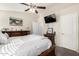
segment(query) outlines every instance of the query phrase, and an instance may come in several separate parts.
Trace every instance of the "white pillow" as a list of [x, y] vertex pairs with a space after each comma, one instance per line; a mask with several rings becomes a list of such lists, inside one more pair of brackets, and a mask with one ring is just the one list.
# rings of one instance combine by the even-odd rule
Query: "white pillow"
[[1, 32], [0, 33], [0, 44], [4, 44], [8, 43], [8, 39], [7, 39], [6, 35]]
[[9, 35], [6, 33], [4, 33], [7, 38], [8, 39], [9, 39]]

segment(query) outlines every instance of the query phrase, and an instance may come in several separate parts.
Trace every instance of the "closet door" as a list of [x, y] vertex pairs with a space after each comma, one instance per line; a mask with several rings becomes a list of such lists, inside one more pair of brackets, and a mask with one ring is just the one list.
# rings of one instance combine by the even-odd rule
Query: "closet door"
[[42, 28], [43, 28], [41, 24], [37, 22], [33, 22], [32, 25], [32, 34], [41, 35], [42, 35], [42, 30], [43, 32]]
[[36, 22], [32, 22], [32, 34], [38, 34], [38, 23]]
[[77, 27], [78, 21], [77, 23], [78, 19], [78, 14], [76, 13], [72, 14], [69, 14], [61, 16], [60, 17], [60, 46], [71, 49], [77, 51], [78, 51], [78, 30], [77, 32], [78, 28], [78, 25]]

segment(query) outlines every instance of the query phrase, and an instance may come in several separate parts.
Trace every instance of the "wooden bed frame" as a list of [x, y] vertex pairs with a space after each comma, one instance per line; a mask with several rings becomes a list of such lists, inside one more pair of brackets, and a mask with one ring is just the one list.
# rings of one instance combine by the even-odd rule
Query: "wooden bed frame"
[[43, 52], [39, 55], [37, 56], [55, 56], [55, 45], [51, 46], [50, 48]]
[[54, 46], [49, 49], [40, 54], [39, 56], [79, 56], [79, 52], [66, 48], [58, 46]]

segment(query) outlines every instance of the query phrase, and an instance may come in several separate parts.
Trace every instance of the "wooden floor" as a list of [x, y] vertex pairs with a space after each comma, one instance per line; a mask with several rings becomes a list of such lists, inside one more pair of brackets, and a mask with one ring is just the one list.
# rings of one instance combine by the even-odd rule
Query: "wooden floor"
[[56, 46], [55, 49], [55, 55], [58, 56], [79, 56], [79, 53], [75, 51], [65, 48]]
[[48, 55], [45, 55], [46, 53], [43, 55], [41, 56], [79, 56], [79, 53], [75, 51], [65, 48], [57, 46], [56, 45], [53, 49], [52, 47], [52, 51], [51, 49]]

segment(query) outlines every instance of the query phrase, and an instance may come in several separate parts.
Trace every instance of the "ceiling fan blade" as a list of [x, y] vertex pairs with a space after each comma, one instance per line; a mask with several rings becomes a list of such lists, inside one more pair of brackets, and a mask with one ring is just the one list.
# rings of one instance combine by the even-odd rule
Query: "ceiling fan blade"
[[37, 6], [37, 8], [42, 9], [46, 9], [46, 7], [42, 6]]
[[24, 11], [26, 11], [30, 10], [30, 8], [29, 8]]
[[24, 3], [19, 3], [27, 6], [30, 6], [28, 4]]
[[35, 10], [35, 13], [38, 14], [38, 12], [39, 11]]

